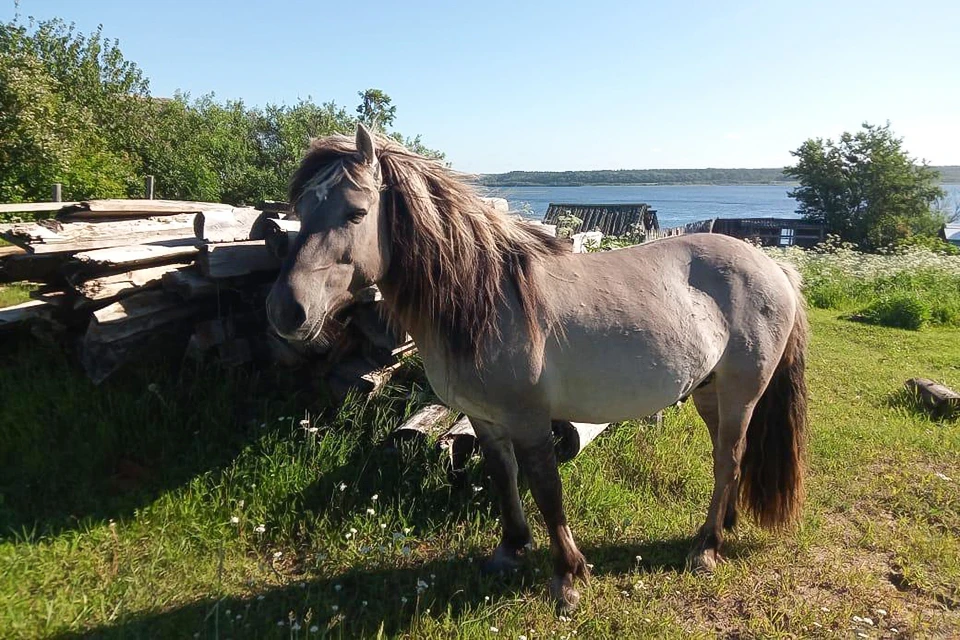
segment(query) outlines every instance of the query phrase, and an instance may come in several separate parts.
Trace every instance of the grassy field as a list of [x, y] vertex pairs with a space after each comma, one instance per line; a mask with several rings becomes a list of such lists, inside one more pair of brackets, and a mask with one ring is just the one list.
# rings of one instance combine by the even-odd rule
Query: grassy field
[[357, 637], [361, 636], [555, 638], [582, 637], [950, 637], [960, 633], [960, 426], [921, 416], [898, 391], [906, 377], [923, 374], [960, 388], [960, 329], [909, 331], [863, 325], [837, 319], [837, 312], [814, 310], [811, 362], [812, 424], [808, 502], [800, 529], [778, 536], [743, 525], [727, 544], [728, 559], [712, 577], [695, 576], [682, 570], [690, 537], [703, 518], [711, 486], [708, 434], [690, 404], [669, 412], [661, 428], [632, 422], [614, 426], [562, 470], [570, 519], [595, 574], [574, 617], [557, 617], [546, 592], [550, 556], [538, 515], [531, 517], [538, 545], [516, 575], [482, 576], [478, 566], [497, 541], [497, 511], [479, 465], [473, 464], [466, 487], [451, 488], [430, 445], [413, 445], [394, 452], [382, 445], [390, 429], [428, 397], [416, 377], [367, 403], [353, 402], [333, 413], [310, 382], [192, 365], [177, 375], [170, 363], [154, 362], [94, 388], [64, 356], [23, 339], [4, 342], [0, 378], [0, 626], [2, 637], [97, 635], [112, 637]]

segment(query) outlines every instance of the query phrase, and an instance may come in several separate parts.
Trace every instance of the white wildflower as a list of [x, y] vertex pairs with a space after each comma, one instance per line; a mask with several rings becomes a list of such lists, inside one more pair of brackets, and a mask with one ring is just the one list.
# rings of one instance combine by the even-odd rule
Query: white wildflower
[[266, 528], [264, 524], [259, 524], [254, 528], [254, 532], [258, 534], [262, 534], [266, 532]]
[[372, 508], [367, 508], [366, 511], [367, 515], [375, 515], [376, 511]]
[[230, 523], [233, 524], [239, 524], [240, 521], [238, 516], [232, 516], [230, 519]]
[[342, 492], [346, 490], [347, 486], [345, 483], [341, 483], [338, 488]]
[[333, 612], [337, 612], [339, 610], [339, 606], [337, 605], [333, 605], [332, 604], [331, 609]]
[[312, 625], [309, 629], [310, 633], [317, 633], [319, 630], [319, 626], [317, 625]]
[[377, 501], [379, 497], [378, 494], [374, 494], [371, 496], [371, 500], [374, 502], [376, 502]]
[[490, 628], [490, 632], [495, 634], [499, 632], [499, 629], [495, 626], [491, 626]]

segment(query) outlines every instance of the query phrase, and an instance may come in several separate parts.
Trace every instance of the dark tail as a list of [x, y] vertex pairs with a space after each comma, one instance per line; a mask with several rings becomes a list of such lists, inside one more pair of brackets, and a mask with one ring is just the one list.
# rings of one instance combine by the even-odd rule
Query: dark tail
[[807, 419], [807, 391], [805, 379], [805, 359], [809, 329], [798, 274], [791, 267], [783, 267], [796, 293], [798, 304], [795, 321], [784, 352], [771, 380], [756, 406], [747, 431], [745, 452], [741, 464], [740, 498], [743, 506], [753, 514], [758, 524], [765, 528], [780, 528], [793, 523], [799, 518], [804, 496], [804, 467]]

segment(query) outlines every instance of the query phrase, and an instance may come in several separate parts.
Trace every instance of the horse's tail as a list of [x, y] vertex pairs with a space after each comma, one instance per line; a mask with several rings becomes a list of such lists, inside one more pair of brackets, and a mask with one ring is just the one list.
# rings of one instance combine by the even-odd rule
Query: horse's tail
[[741, 465], [740, 497], [743, 504], [754, 516], [758, 524], [766, 528], [778, 528], [791, 524], [799, 518], [804, 496], [804, 466], [807, 419], [807, 391], [805, 379], [805, 364], [807, 341], [809, 332], [803, 296], [800, 290], [801, 277], [791, 266], [781, 265], [793, 288], [797, 303], [796, 315], [786, 346], [772, 378], [755, 407], [746, 435], [746, 446]]

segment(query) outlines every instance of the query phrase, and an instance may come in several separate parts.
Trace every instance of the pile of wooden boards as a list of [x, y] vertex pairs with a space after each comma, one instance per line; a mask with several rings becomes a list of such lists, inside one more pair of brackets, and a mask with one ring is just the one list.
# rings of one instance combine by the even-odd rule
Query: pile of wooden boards
[[[179, 339], [191, 356], [213, 356], [230, 365], [267, 362], [319, 367], [341, 393], [356, 386], [369, 390], [381, 383], [402, 354], [414, 346], [387, 326], [378, 307], [381, 298], [375, 289], [364, 290], [344, 317], [343, 327], [326, 348], [288, 343], [269, 331], [264, 302], [280, 266], [279, 252], [300, 227], [284, 203], [267, 202], [250, 208], [211, 203], [156, 200], [100, 200], [63, 205], [51, 219], [0, 226], [0, 236], [16, 247], [0, 247], [0, 282], [27, 281], [40, 284], [32, 302], [0, 310], [0, 329], [29, 325], [34, 334], [78, 348], [79, 359], [92, 380], [98, 383], [160, 341]], [[0, 205], [9, 210], [19, 205]]]

